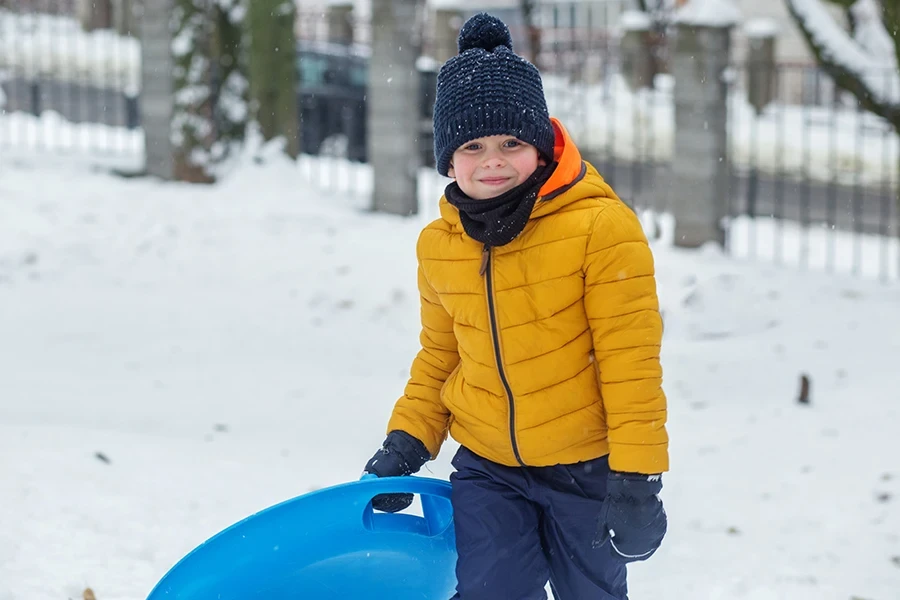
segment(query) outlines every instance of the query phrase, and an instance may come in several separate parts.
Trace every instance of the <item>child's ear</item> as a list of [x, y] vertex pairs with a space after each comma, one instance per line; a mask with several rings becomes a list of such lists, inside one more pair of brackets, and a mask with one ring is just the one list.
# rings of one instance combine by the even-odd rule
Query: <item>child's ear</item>
[[451, 162], [448, 168], [448, 177], [450, 178], [454, 178], [455, 180], [455, 173], [454, 168], [452, 162]]

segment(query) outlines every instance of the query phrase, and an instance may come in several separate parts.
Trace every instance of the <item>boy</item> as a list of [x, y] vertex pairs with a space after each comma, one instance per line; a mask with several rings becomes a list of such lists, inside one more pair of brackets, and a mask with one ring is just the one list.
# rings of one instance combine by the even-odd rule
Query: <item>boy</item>
[[[439, 72], [434, 119], [437, 171], [454, 179], [440, 202], [441, 217], [423, 230], [417, 245], [423, 347], [413, 362], [409, 383], [393, 411], [384, 445], [366, 465], [366, 472], [382, 477], [413, 474], [437, 454], [448, 433], [460, 443], [451, 479], [458, 554], [456, 600], [543, 600], [548, 579], [557, 600], [626, 599], [626, 562], [647, 559], [660, 545], [668, 523], [659, 497], [662, 473], [668, 469], [666, 410], [659, 359], [662, 332], [651, 252], [638, 220], [579, 153], [563, 126], [548, 114], [539, 73], [532, 64], [513, 53], [508, 27], [495, 18], [482, 13], [468, 20], [459, 34], [459, 52]], [[372, 506], [387, 513], [405, 509], [412, 500], [407, 494], [376, 496]]]

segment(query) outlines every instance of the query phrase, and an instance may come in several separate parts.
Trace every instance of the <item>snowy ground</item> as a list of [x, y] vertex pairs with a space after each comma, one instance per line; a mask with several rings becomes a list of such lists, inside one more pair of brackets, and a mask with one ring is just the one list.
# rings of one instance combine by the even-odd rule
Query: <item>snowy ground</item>
[[[50, 164], [6, 159], [0, 165], [0, 510], [0, 600], [55, 600], [78, 597], [88, 584], [101, 600], [140, 600], [175, 561], [208, 536], [261, 508], [321, 486], [354, 479], [382, 439], [384, 423], [405, 382], [418, 334], [414, 244], [424, 218], [404, 219], [362, 213], [358, 198], [313, 193], [303, 170], [279, 160], [245, 165], [217, 187], [189, 187], [141, 179], [124, 180], [75, 166], [71, 159]], [[632, 599], [897, 600], [900, 587], [900, 376], [896, 364], [900, 351], [900, 285], [738, 261], [710, 249], [682, 253], [659, 243], [655, 247], [666, 326], [664, 350], [665, 384], [669, 395], [672, 468], [663, 491], [671, 522], [668, 540], [654, 560], [631, 568]], [[795, 403], [802, 372], [812, 379], [812, 405]], [[454, 446], [449, 443], [429, 473], [445, 478]]]

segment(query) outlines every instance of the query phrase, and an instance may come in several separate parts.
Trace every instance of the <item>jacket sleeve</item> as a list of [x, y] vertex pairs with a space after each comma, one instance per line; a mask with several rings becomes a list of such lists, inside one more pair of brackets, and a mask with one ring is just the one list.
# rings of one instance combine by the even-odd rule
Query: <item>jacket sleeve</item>
[[585, 306], [592, 334], [595, 357], [599, 372], [599, 382], [609, 430], [610, 468], [615, 471], [655, 474], [668, 470], [667, 402], [662, 386], [660, 355], [663, 328], [657, 296], [653, 257], [640, 223], [630, 208], [618, 201], [602, 209], [595, 219], [588, 242], [585, 265]]
[[403, 395], [396, 403], [387, 430], [402, 430], [422, 441], [433, 459], [437, 456], [441, 446], [447, 436], [450, 414], [440, 399], [442, 387], [460, 361], [452, 318], [440, 302], [438, 295], [426, 280], [420, 258], [418, 272], [418, 285], [420, 294], [422, 327], [420, 335], [421, 348], [411, 365], [410, 376]]

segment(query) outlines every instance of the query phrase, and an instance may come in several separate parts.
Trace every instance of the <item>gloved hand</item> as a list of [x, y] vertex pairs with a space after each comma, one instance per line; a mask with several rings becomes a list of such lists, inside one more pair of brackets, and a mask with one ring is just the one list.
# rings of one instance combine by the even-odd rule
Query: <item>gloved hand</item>
[[667, 517], [661, 500], [658, 496], [662, 488], [661, 475], [649, 475], [630, 473], [611, 472], [608, 477], [607, 494], [602, 507], [597, 535], [594, 541], [594, 546], [599, 547], [609, 542], [611, 551], [626, 562], [646, 560], [659, 548], [667, 530]]
[[[379, 477], [404, 476], [417, 472], [431, 457], [428, 451], [422, 442], [413, 436], [403, 431], [395, 430], [390, 432], [384, 442], [382, 447], [369, 461], [366, 465], [364, 473], [373, 474]], [[413, 495], [406, 493], [399, 494], [382, 494], [374, 497], [372, 501], [373, 508], [380, 511], [392, 513], [405, 509], [412, 503]]]

